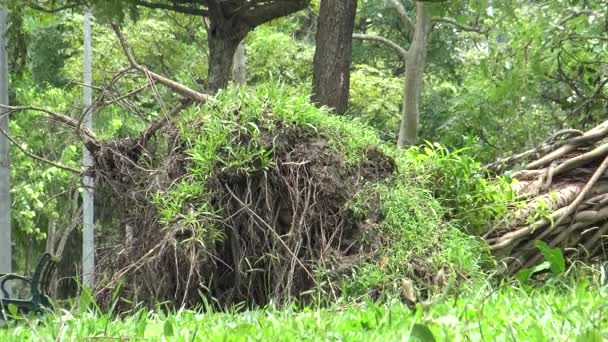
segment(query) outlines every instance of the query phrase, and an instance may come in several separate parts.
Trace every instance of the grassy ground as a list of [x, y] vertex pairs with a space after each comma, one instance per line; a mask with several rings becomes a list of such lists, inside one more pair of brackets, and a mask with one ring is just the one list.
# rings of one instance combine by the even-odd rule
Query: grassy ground
[[488, 293], [450, 299], [426, 309], [411, 310], [399, 303], [378, 305], [371, 303], [340, 308], [317, 310], [287, 310], [279, 311], [270, 309], [236, 314], [220, 313], [206, 314], [189, 311], [182, 311], [169, 315], [143, 310], [121, 319], [111, 319], [106, 315], [90, 310], [74, 314], [62, 312], [39, 319], [22, 321], [0, 330], [0, 341], [117, 341], [145, 340], [188, 341], [243, 341], [250, 340], [289, 341], [312, 340], [367, 341], [382, 341], [405, 340], [412, 332], [423, 341], [433, 340], [426, 333], [427, 326], [436, 340], [441, 341], [481, 340], [486, 341], [600, 341], [608, 337], [608, 289], [592, 287], [580, 282], [575, 286], [554, 286], [531, 290], [510, 287]]

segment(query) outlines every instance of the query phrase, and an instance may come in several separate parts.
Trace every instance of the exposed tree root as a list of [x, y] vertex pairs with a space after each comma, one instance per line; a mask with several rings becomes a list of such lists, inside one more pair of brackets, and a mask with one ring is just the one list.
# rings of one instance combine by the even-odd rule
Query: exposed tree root
[[580, 259], [587, 260], [606, 256], [605, 250], [608, 240], [608, 179], [606, 173], [608, 166], [608, 120], [585, 133], [574, 130], [559, 132], [539, 147], [487, 165], [488, 168], [499, 173], [524, 165], [523, 169], [512, 174], [519, 182], [512, 187], [524, 205], [513, 209], [509, 218], [491, 228], [485, 237], [495, 254], [504, 258], [507, 265], [506, 274], [512, 274], [543, 261], [540, 252], [534, 245], [534, 240], [542, 240], [552, 247], [561, 247], [570, 259]]
[[[219, 164], [201, 193], [202, 198], [209, 198], [218, 215], [196, 213], [197, 221], [191, 225], [178, 218], [173, 222], [161, 222], [156, 207], [150, 202], [154, 194], [169, 190], [176, 181], [189, 177], [186, 164], [177, 168], [181, 171], [169, 171], [183, 160], [182, 152], [169, 156], [169, 161], [152, 173], [141, 168], [139, 162], [113, 158], [98, 162], [97, 173], [101, 181], [112, 189], [117, 201], [126, 210], [122, 212], [127, 232], [115, 237], [116, 247], [102, 254], [100, 269], [104, 275], [100, 282], [99, 300], [109, 305], [115, 288], [122, 283], [121, 296], [124, 300], [147, 303], [167, 302], [174, 306], [191, 306], [200, 303], [200, 295], [206, 296], [223, 306], [241, 303], [264, 305], [272, 301], [279, 304], [298, 298], [306, 301], [311, 289], [327, 290], [329, 295], [338, 295], [330, 286], [320, 284], [314, 269], [320, 266], [339, 268], [341, 259], [368, 252], [360, 237], [363, 222], [356, 221], [346, 204], [364, 183], [381, 179], [393, 174], [394, 166], [392, 160], [376, 150], [367, 151], [369, 162], [353, 167], [346, 167], [341, 155], [329, 149], [324, 138], [311, 131], [296, 126], [277, 130], [267, 139], [273, 143], [273, 168], [265, 171], [244, 172]], [[200, 228], [220, 231], [221, 238], [208, 240], [201, 237]], [[108, 155], [121, 155], [119, 146], [108, 151]], [[196, 197], [190, 204], [193, 211], [198, 211]]]

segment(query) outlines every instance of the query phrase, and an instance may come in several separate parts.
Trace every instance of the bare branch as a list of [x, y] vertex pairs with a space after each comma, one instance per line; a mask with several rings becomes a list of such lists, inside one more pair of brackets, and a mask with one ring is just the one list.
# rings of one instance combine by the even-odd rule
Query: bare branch
[[45, 163], [57, 168], [76, 174], [81, 174], [81, 171], [77, 169], [57, 163], [40, 156], [34, 154], [26, 150], [20, 143], [16, 141], [2, 128], [0, 128], [0, 133], [6, 137], [11, 143], [26, 155], [31, 158], [38, 161]]
[[572, 13], [560, 20], [559, 25], [563, 25], [567, 23], [567, 22], [580, 16], [586, 15], [587, 16], [595, 15], [597, 16], [601, 15], [601, 13], [596, 11], [590, 10], [581, 10], [579, 11], [573, 11]]
[[408, 55], [408, 51], [400, 46], [396, 43], [391, 40], [381, 36], [364, 34], [353, 34], [353, 39], [364, 40], [374, 41], [379, 42], [391, 48], [397, 52], [400, 58], [404, 61], [406, 60]]
[[608, 41], [608, 35], [580, 35], [572, 34], [568, 36], [568, 39], [577, 40], [594, 40], [592, 39], [599, 40]]
[[95, 133], [92, 131], [79, 125], [79, 121], [72, 118], [66, 115], [57, 113], [52, 111], [45, 108], [33, 106], [10, 106], [0, 105], [0, 108], [8, 109], [8, 114], [15, 112], [29, 110], [41, 112], [47, 114], [51, 118], [73, 128], [77, 130], [84, 136], [83, 139], [86, 143], [92, 143], [97, 144], [97, 139]]
[[54, 8], [47, 8], [37, 4], [33, 3], [28, 3], [27, 7], [28, 6], [33, 9], [39, 11], [47, 13], [56, 13], [61, 11], [75, 8], [82, 5], [82, 3], [76, 2], [77, 3], [72, 3], [62, 6]]
[[146, 84], [127, 93], [114, 98], [107, 100], [105, 100], [101, 103], [105, 106], [115, 103], [130, 97], [150, 87], [150, 83], [146, 83]]
[[243, 13], [243, 18], [250, 28], [256, 27], [262, 24], [277, 18], [282, 17], [303, 9], [307, 7], [311, 0], [278, 0], [276, 1], [268, 2], [264, 5], [250, 9]]
[[471, 32], [476, 32], [481, 34], [485, 34], [489, 32], [490, 28], [484, 28], [480, 26], [473, 26], [457, 22], [456, 20], [452, 18], [442, 17], [433, 17], [432, 20], [433, 23], [443, 23], [452, 25], [462, 31]]
[[190, 88], [149, 70], [145, 67], [137, 63], [132, 51], [121, 31], [117, 23], [113, 21], [112, 27], [118, 38], [123, 51], [132, 67], [138, 70], [154, 81], [163, 85], [184, 96], [202, 103], [207, 102], [210, 97], [210, 95], [196, 91]]
[[140, 0], [136, 0], [133, 2], [137, 5], [153, 9], [161, 9], [168, 10], [180, 13], [194, 15], [206, 16], [210, 13], [206, 10], [201, 8], [195, 7], [186, 6], [178, 5], [175, 0], [170, 4], [151, 2]]
[[415, 26], [407, 15], [407, 12], [403, 4], [400, 0], [390, 0], [394, 8], [398, 14], [400, 19], [404, 26], [407, 33], [408, 38], [411, 40], [413, 33], [415, 30]]

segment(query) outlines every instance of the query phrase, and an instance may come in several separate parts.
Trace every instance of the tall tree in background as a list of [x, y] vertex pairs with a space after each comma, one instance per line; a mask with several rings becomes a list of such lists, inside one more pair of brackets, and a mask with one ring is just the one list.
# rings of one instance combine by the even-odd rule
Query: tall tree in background
[[414, 145], [417, 140], [418, 123], [420, 98], [427, 53], [428, 38], [431, 28], [431, 18], [429, 12], [428, 6], [422, 2], [416, 2], [416, 22], [412, 42], [406, 58], [405, 65], [406, 70], [405, 77], [403, 104], [403, 111], [398, 140], [398, 147]]
[[[234, 55], [239, 45], [250, 31], [256, 27], [274, 19], [285, 16], [305, 8], [311, 0], [289, 0], [259, 1], [237, 0], [227, 1], [212, 0], [202, 1], [192, 0], [178, 2], [185, 3], [191, 8], [195, 7], [200, 8], [202, 2], [207, 6], [199, 12], [210, 20], [207, 29], [208, 36], [209, 56], [208, 89], [214, 91], [226, 87], [232, 75]], [[170, 9], [175, 10], [178, 6], [174, 2]], [[153, 7], [148, 4], [140, 2], [142, 6]]]
[[[86, 171], [83, 177], [83, 184], [84, 188], [83, 195], [83, 282], [88, 286], [92, 286], [94, 280], [95, 258], [94, 219], [94, 180], [87, 171], [93, 166], [93, 159], [89, 150], [86, 148], [83, 149], [83, 165]], [[84, 17], [84, 61], [83, 65], [84, 73], [83, 101], [84, 115], [83, 125], [87, 128], [92, 129], [92, 53], [91, 30], [91, 16], [89, 11], [87, 10]]]
[[[0, 107], [0, 139], [0, 273], [10, 273], [12, 269], [12, 249], [11, 226], [11, 207], [10, 184], [10, 142], [7, 135], [10, 131], [8, 126], [9, 120], [8, 111], [4, 108]], [[0, 9], [0, 105], [8, 105], [9, 99], [8, 93], [9, 87], [8, 60], [6, 39], [8, 10], [3, 5]]]
[[393, 49], [403, 61], [405, 66], [402, 113], [397, 146], [404, 147], [416, 144], [418, 137], [418, 124], [421, 91], [423, 85], [424, 71], [426, 64], [429, 36], [435, 25], [440, 23], [454, 26], [461, 30], [481, 33], [483, 31], [478, 24], [479, 17], [474, 25], [468, 25], [462, 24], [451, 18], [439, 17], [431, 17], [429, 1], [415, 1], [415, 23], [409, 18], [406, 8], [401, 0], [389, 0], [390, 4], [399, 17], [403, 27], [403, 31], [410, 45], [408, 50], [388, 38], [376, 35], [362, 34], [354, 34], [352, 38], [378, 42]]
[[363, 34], [354, 34], [353, 39], [370, 40], [382, 43], [395, 50], [403, 61], [405, 66], [402, 113], [398, 139], [398, 146], [403, 147], [415, 144], [417, 140], [420, 95], [422, 87], [423, 78], [427, 52], [428, 38], [431, 28], [431, 19], [428, 7], [424, 2], [416, 2], [416, 22], [413, 24], [408, 16], [404, 4], [399, 0], [390, 0], [391, 4], [395, 10], [404, 26], [404, 31], [411, 43], [408, 51], [396, 43], [386, 38], [379, 36]]
[[316, 47], [314, 61], [313, 86], [311, 100], [317, 104], [331, 107], [339, 114], [343, 114], [347, 108], [350, 83], [350, 69], [352, 58], [352, 42], [350, 38], [353, 34], [356, 12], [357, 0], [321, 0], [316, 39]]
[[[239, 0], [188, 0], [170, 1], [166, 0], [150, 1], [139, 0], [123, 2], [123, 6], [132, 9], [139, 7], [171, 11], [191, 15], [206, 17], [206, 24], [209, 53], [209, 60], [207, 90], [214, 92], [227, 86], [232, 77], [234, 55], [239, 45], [250, 31], [259, 26], [272, 20], [294, 13], [307, 7], [311, 0], [267, 0], [263, 1]], [[125, 8], [116, 8], [115, 1], [99, 0], [92, 1], [74, 0], [55, 1], [51, 2], [52, 7], [47, 7], [50, 2], [41, 0], [32, 0], [28, 2], [32, 7], [48, 12], [54, 12], [91, 3], [109, 13], [114, 13], [116, 17], [124, 15]]]

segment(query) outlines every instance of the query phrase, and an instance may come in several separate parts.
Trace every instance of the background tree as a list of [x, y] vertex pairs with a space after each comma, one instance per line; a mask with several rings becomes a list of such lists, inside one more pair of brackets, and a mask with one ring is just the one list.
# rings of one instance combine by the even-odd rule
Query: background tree
[[[405, 68], [404, 74], [402, 111], [397, 144], [402, 147], [416, 144], [418, 137], [420, 109], [420, 99], [422, 88], [424, 72], [427, 62], [427, 52], [429, 48], [429, 36], [434, 26], [445, 25], [454, 26], [461, 30], [479, 32], [483, 31], [479, 25], [479, 17], [476, 18], [474, 25], [462, 24], [453, 19], [444, 17], [432, 17], [430, 12], [450, 12], [450, 8], [435, 7], [431, 8], [432, 2], [418, 1], [408, 7], [415, 12], [415, 24], [408, 14], [408, 9], [402, 0], [390, 0], [390, 5], [399, 18], [402, 34], [409, 43], [408, 50], [389, 38], [383, 36], [366, 34], [353, 34], [354, 39], [374, 41], [385, 45], [394, 50], [402, 61]], [[479, 13], [482, 8], [477, 8], [475, 12]]]
[[[431, 28], [431, 18], [430, 11], [425, 3], [421, 2], [416, 2], [416, 22], [411, 45], [407, 53], [405, 64], [406, 71], [405, 75], [403, 105], [403, 113], [399, 133], [398, 142], [398, 146], [402, 147], [416, 144], [417, 140], [419, 109], [419, 104], [427, 53], [428, 38]], [[400, 16], [406, 15], [400, 11], [403, 8], [397, 2], [397, 0], [393, 0]]]
[[353, 33], [357, 4], [357, 0], [336, 1], [332, 0], [321, 0], [316, 37], [316, 47], [314, 61], [313, 83], [311, 101], [335, 109], [336, 113], [343, 114], [347, 108], [350, 85], [350, 71], [352, 56], [352, 42], [350, 38]]
[[[259, 26], [272, 20], [288, 15], [305, 8], [311, 0], [276, 0], [264, 1], [232, 0], [228, 1], [216, 0], [201, 1], [197, 0], [167, 1], [160, 0], [155, 2], [142, 0], [131, 0], [124, 2], [124, 8], [115, 7], [115, 3], [102, 0], [93, 1], [98, 12], [105, 14], [113, 18], [124, 16], [124, 12], [129, 10], [134, 13], [137, 7], [142, 7], [174, 12], [206, 18], [205, 24], [209, 54], [208, 76], [206, 89], [212, 92], [227, 86], [232, 77], [233, 65], [233, 58], [238, 46], [250, 31]], [[85, 2], [81, 0], [66, 0], [62, 2], [54, 2], [54, 7], [45, 7], [49, 4], [45, 1], [29, 1], [30, 6], [48, 12], [53, 12], [82, 6]]]
[[602, 52], [608, 48], [608, 43], [605, 39], [605, 23], [608, 3], [601, 1], [581, 1], [558, 1], [542, 3], [520, 1], [499, 3], [488, 12], [492, 28], [488, 33], [487, 38], [477, 35], [469, 46], [455, 77], [443, 89], [443, 105], [428, 113], [427, 120], [422, 123], [426, 139], [440, 140], [452, 146], [468, 146], [471, 152], [484, 161], [490, 161], [499, 156], [509, 155], [526, 148], [532, 148], [556, 131], [568, 127], [589, 128], [606, 118], [606, 79], [603, 65], [608, 62], [607, 55]]

